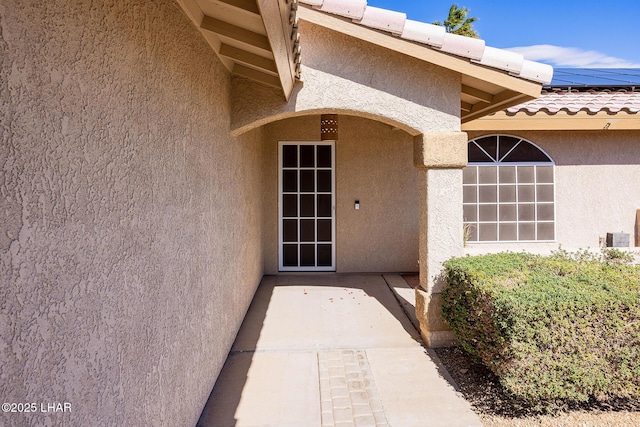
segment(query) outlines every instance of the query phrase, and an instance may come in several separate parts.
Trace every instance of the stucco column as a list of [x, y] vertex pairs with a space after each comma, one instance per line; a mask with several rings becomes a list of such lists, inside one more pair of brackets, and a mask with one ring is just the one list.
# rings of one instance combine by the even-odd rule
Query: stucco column
[[421, 334], [428, 347], [437, 347], [455, 344], [453, 333], [444, 322], [441, 315], [442, 300], [440, 293], [445, 284], [441, 276], [442, 263], [451, 257], [463, 255], [463, 243], [462, 168], [467, 164], [467, 134], [460, 132], [427, 133], [416, 137], [414, 141], [414, 165], [419, 168], [419, 236], [420, 286], [416, 290], [416, 311], [420, 324]]

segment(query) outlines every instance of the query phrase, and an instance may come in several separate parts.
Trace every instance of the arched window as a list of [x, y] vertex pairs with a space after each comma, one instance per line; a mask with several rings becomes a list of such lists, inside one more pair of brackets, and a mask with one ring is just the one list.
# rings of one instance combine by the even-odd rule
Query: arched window
[[555, 215], [554, 162], [547, 154], [533, 143], [517, 137], [502, 135], [490, 135], [471, 140], [468, 144], [468, 166], [464, 168], [463, 193], [465, 234], [468, 242], [553, 241], [555, 237]]

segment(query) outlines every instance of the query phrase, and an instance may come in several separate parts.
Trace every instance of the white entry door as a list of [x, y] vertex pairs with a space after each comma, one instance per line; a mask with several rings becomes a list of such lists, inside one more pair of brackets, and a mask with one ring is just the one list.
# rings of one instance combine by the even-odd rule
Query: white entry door
[[279, 142], [279, 271], [335, 271], [335, 146], [333, 141], [311, 142]]

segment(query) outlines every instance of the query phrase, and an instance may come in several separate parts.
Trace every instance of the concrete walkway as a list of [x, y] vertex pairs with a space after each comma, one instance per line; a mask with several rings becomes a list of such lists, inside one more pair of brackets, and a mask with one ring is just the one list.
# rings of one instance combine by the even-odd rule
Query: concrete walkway
[[472, 411], [469, 404], [456, 393], [446, 373], [438, 364], [432, 353], [423, 347], [419, 334], [406, 314], [412, 312], [413, 292], [399, 275], [353, 274], [270, 275], [263, 279], [197, 427], [256, 426], [395, 426], [399, 427], [420, 426], [481, 426], [479, 419]]

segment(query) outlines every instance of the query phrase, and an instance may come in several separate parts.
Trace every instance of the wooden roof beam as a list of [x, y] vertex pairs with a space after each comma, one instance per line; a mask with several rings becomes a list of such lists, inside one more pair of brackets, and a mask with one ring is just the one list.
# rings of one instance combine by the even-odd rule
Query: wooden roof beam
[[277, 69], [275, 63], [272, 59], [263, 57], [226, 44], [222, 44], [219, 53], [221, 56], [226, 57], [244, 65], [249, 66], [274, 75], [277, 75]]
[[461, 108], [462, 112], [467, 112], [467, 113], [471, 111], [473, 107], [473, 104], [462, 101], [461, 102]]
[[261, 13], [267, 36], [270, 44], [284, 97], [288, 101], [292, 93], [296, 81], [295, 74], [296, 60], [300, 60], [296, 56], [297, 52], [294, 48], [292, 37], [293, 27], [296, 11], [292, 2], [288, 0], [257, 0], [258, 7]]
[[520, 104], [535, 98], [535, 97], [510, 90], [505, 90], [500, 93], [493, 96], [493, 103], [479, 102], [474, 104], [470, 112], [461, 116], [461, 122], [464, 123], [497, 111], [501, 111], [510, 106]]
[[262, 72], [246, 66], [239, 64], [235, 64], [232, 72], [240, 76], [277, 88], [281, 88], [280, 81], [278, 77], [268, 74]]
[[250, 45], [269, 52], [271, 51], [270, 43], [267, 37], [265, 36], [211, 17], [205, 15], [202, 20], [200, 27], [205, 30], [209, 31], [228, 38], [236, 40], [245, 44]]
[[220, 2], [251, 13], [258, 15], [260, 14], [260, 12], [255, 1], [256, 0], [217, 0]]
[[461, 89], [463, 93], [479, 101], [488, 103], [492, 103], [494, 99], [494, 95], [490, 93], [463, 84]]

